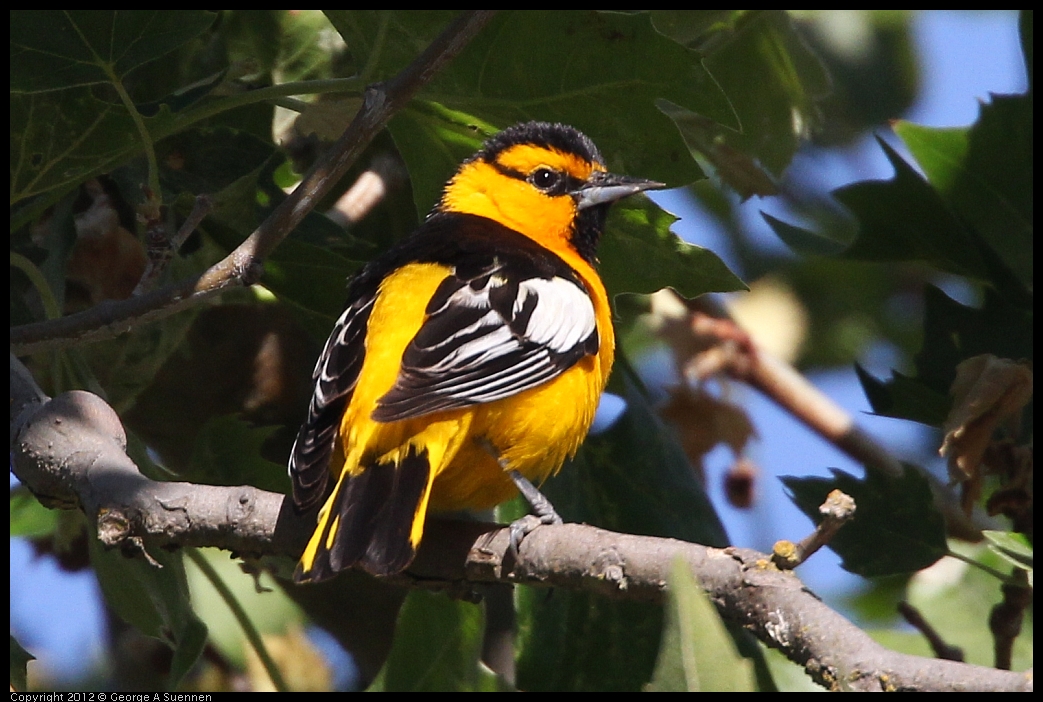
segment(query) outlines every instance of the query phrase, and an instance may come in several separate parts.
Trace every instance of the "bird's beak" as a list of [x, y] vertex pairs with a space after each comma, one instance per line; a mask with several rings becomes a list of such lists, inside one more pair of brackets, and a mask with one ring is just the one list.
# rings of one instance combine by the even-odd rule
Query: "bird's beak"
[[600, 171], [595, 171], [585, 184], [570, 193], [576, 200], [578, 210], [582, 210], [598, 205], [607, 204], [642, 191], [666, 187], [664, 183], [612, 174]]

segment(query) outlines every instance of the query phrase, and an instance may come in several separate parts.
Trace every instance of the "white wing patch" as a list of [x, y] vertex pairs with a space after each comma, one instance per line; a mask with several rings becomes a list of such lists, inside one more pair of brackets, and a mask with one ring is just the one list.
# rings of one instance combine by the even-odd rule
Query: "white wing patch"
[[549, 279], [532, 279], [524, 281], [519, 287], [518, 299], [515, 304], [515, 313], [521, 312], [528, 295], [536, 295], [537, 302], [524, 334], [530, 340], [545, 345], [555, 352], [562, 353], [579, 344], [596, 329], [596, 321], [594, 307], [588, 295], [571, 282], [559, 277]]
[[598, 352], [598, 338], [594, 306], [586, 291], [575, 282], [562, 277], [529, 278], [513, 283], [495, 270], [470, 280], [450, 278], [431, 300], [426, 321], [404, 353], [400, 374], [395, 386], [382, 399], [372, 415], [376, 421], [392, 421], [502, 399], [544, 383], [568, 369], [584, 356]]

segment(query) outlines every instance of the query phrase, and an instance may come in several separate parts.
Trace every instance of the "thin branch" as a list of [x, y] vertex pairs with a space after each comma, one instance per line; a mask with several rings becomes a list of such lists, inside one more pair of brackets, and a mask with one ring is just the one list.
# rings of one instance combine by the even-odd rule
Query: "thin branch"
[[1025, 610], [1032, 605], [1034, 589], [1028, 586], [1026, 570], [1015, 569], [1014, 577], [1022, 582], [1014, 584], [1004, 584], [1001, 588], [1003, 600], [994, 606], [990, 614], [989, 625], [994, 638], [994, 647], [995, 667], [1004, 670], [1010, 670], [1012, 663], [1014, 642], [1021, 633]]
[[948, 644], [939, 633], [923, 616], [918, 610], [907, 602], [903, 601], [898, 603], [898, 611], [905, 620], [926, 638], [937, 658], [946, 660], [959, 661], [964, 661], [964, 653], [961, 648]]
[[796, 544], [783, 540], [774, 545], [772, 559], [776, 566], [785, 570], [792, 570], [807, 560], [810, 556], [829, 543], [838, 530], [856, 514], [856, 504], [852, 497], [836, 489], [829, 493], [826, 500], [818, 510], [825, 517], [810, 535]]
[[404, 70], [388, 81], [368, 87], [362, 108], [340, 138], [313, 167], [297, 187], [239, 247], [200, 276], [181, 281], [149, 294], [117, 302], [103, 303], [83, 312], [58, 319], [13, 328], [10, 333], [11, 349], [20, 355], [113, 337], [137, 325], [167, 317], [227, 289], [252, 284], [260, 278], [265, 259], [342, 177], [373, 138], [399, 110], [478, 34], [493, 16], [494, 11], [466, 11], [453, 22]]
[[[803, 667], [817, 681], [833, 689], [884, 690], [1032, 690], [1031, 675], [899, 654], [885, 649], [811, 594], [792, 572], [775, 569], [767, 555], [744, 549], [717, 549], [670, 539], [620, 534], [578, 524], [539, 527], [524, 539], [516, 556], [510, 546], [510, 529], [496, 525], [431, 519], [414, 565], [398, 579], [416, 587], [435, 587], [460, 593], [473, 591], [475, 583], [515, 583], [582, 590], [612, 597], [662, 601], [669, 566], [678, 555], [686, 560], [725, 618], [738, 623]], [[215, 546], [242, 554], [297, 557], [310, 535], [312, 520], [295, 516], [289, 498], [246, 486], [223, 487], [152, 481], [142, 476], [125, 452], [125, 433], [114, 411], [94, 394], [74, 390], [47, 402], [13, 355], [11, 374], [12, 468], [19, 479], [46, 504], [77, 507], [96, 522], [99, 540], [107, 547]]]
[[191, 211], [178, 232], [171, 236], [167, 235], [167, 229], [159, 216], [150, 222], [146, 234], [148, 264], [132, 294], [140, 295], [154, 288], [159, 279], [177, 252], [188, 238], [193, 233], [213, 207], [213, 199], [205, 194], [196, 197]]
[[[902, 475], [903, 466], [888, 450], [857, 425], [851, 415], [819, 390], [793, 367], [757, 346], [750, 336], [723, 311], [701, 297], [695, 301], [681, 300], [690, 310], [690, 331], [704, 346], [720, 348], [719, 352], [705, 355], [714, 362], [707, 368], [700, 368], [698, 360], [693, 364], [697, 376], [702, 377], [712, 372], [721, 372], [758, 390], [826, 440], [871, 471], [893, 477]], [[964, 512], [958, 501], [947, 487], [930, 474], [925, 473], [935, 499], [935, 503], [946, 519], [950, 534], [971, 541], [981, 541], [980, 529]]]

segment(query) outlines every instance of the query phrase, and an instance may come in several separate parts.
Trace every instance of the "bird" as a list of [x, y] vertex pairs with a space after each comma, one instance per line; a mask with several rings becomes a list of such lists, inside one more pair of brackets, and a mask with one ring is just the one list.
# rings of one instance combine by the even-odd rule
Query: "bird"
[[[296, 514], [308, 513], [321, 503], [314, 530], [294, 572], [295, 583], [320, 582], [354, 566], [378, 576], [398, 574], [413, 562], [429, 513], [487, 509], [523, 492], [541, 523], [562, 522], [536, 487], [574, 455], [587, 434], [614, 361], [615, 341], [609, 297], [596, 269], [596, 252], [610, 204], [620, 199], [664, 184], [608, 172], [595, 143], [571, 125], [528, 121], [493, 134], [449, 179], [437, 204], [416, 231], [364, 266], [348, 284], [346, 305], [314, 367], [314, 392], [288, 461]], [[512, 545], [534, 527], [512, 525]]]

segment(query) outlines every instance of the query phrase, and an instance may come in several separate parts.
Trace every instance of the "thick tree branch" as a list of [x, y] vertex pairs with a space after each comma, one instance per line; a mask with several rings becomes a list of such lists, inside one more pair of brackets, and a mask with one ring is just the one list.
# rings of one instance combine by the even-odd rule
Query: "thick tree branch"
[[[775, 569], [767, 555], [744, 549], [716, 549], [677, 540], [621, 534], [575, 524], [539, 528], [523, 540], [517, 559], [511, 554], [508, 529], [498, 525], [431, 520], [416, 562], [401, 578], [412, 585], [469, 592], [475, 583], [506, 582], [584, 590], [608, 596], [659, 601], [665, 592], [667, 573], [675, 557], [684, 558], [725, 617], [738, 623], [803, 666], [816, 681], [835, 689], [884, 690], [1031, 690], [1031, 675], [898, 654], [882, 647], [807, 591], [792, 573]], [[297, 557], [311, 532], [310, 520], [296, 518], [286, 497], [247, 487], [224, 487], [156, 482], [143, 477], [125, 452], [125, 433], [114, 411], [98, 397], [78, 390], [47, 401], [12, 354], [10, 411], [13, 465], [16, 476], [46, 504], [77, 507], [97, 523], [99, 538], [109, 547], [137, 548], [176, 544], [216, 546], [243, 554]]]
[[313, 167], [296, 188], [246, 240], [226, 257], [199, 276], [180, 281], [148, 294], [116, 302], [105, 302], [85, 311], [53, 320], [16, 327], [10, 331], [11, 349], [19, 355], [114, 337], [137, 325], [169, 316], [229, 288], [253, 284], [259, 279], [266, 258], [343, 176], [372, 139], [400, 109], [450, 61], [456, 56], [493, 16], [494, 11], [466, 11], [446, 28], [412, 63], [392, 79], [367, 88], [362, 108], [340, 138]]

